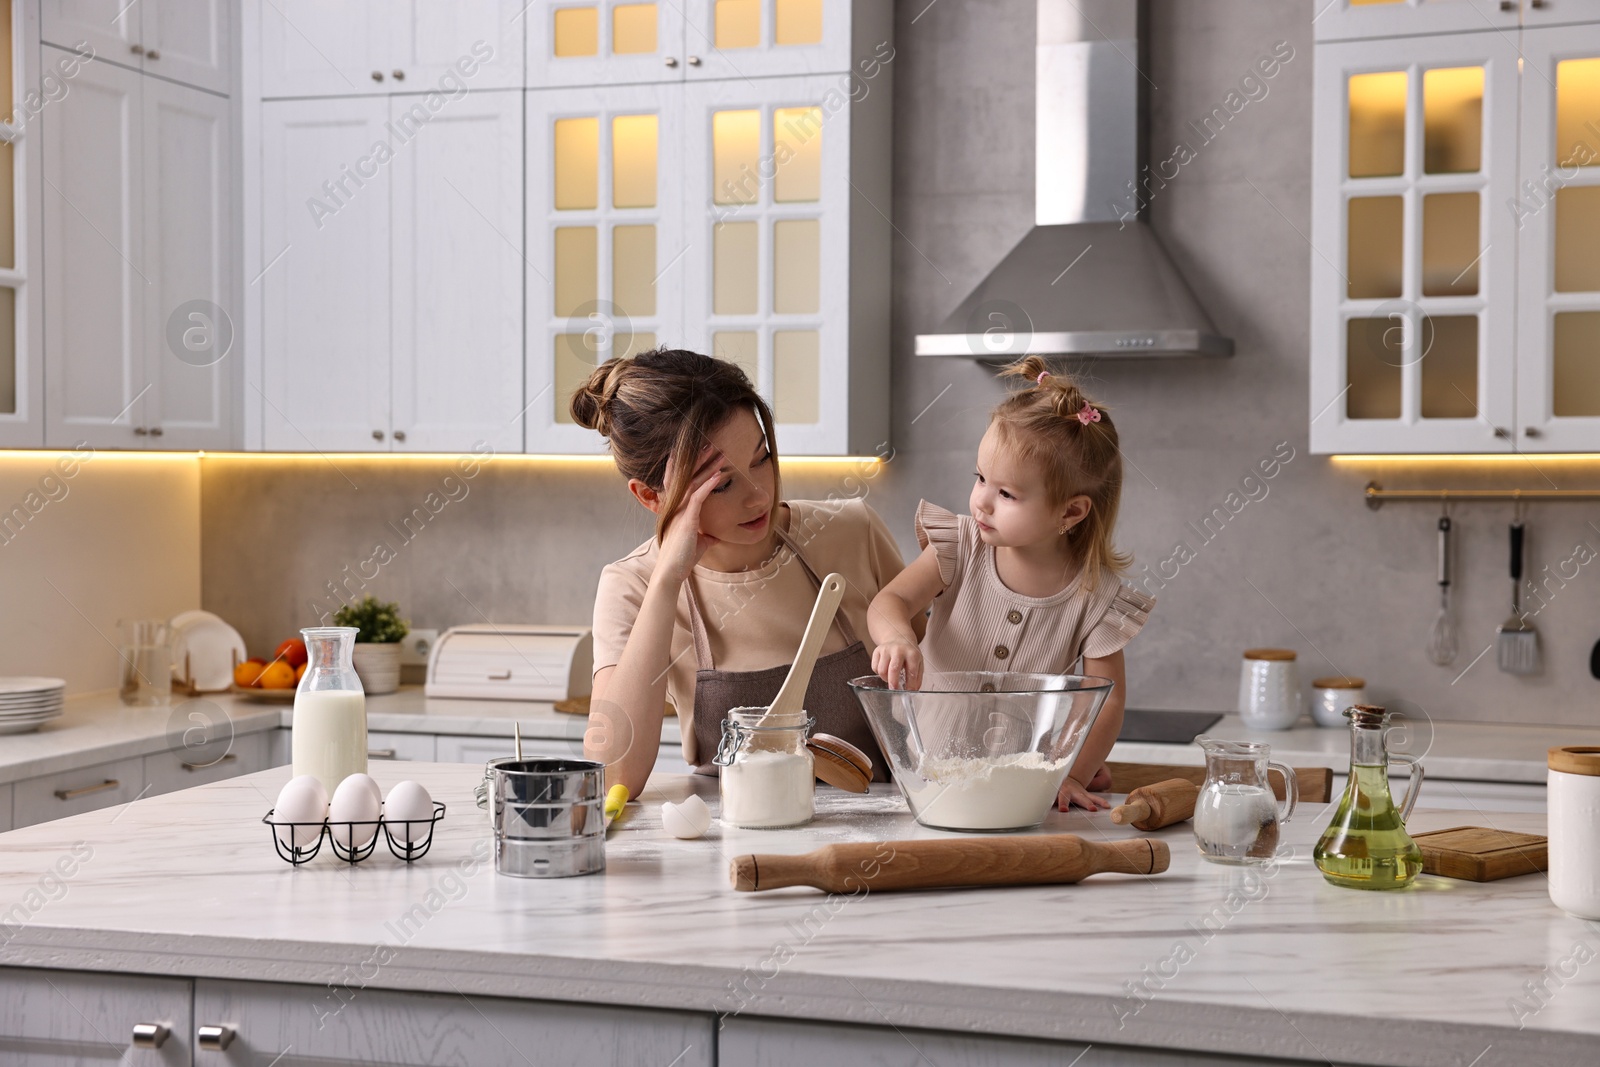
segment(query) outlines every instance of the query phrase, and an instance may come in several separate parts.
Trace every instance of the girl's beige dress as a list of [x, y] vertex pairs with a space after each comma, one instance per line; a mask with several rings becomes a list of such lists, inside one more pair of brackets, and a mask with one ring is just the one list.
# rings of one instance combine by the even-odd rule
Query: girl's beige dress
[[994, 549], [980, 541], [975, 521], [968, 515], [958, 515], [921, 500], [916, 513], [916, 534], [923, 549], [933, 545], [944, 589], [934, 601], [926, 636], [921, 643], [926, 671], [979, 671], [1071, 674], [1081, 657], [1102, 658], [1121, 650], [1143, 627], [1156, 599], [1104, 570], [1091, 585], [1081, 571], [1062, 591], [1045, 598], [1026, 597], [1007, 589], [997, 573]]

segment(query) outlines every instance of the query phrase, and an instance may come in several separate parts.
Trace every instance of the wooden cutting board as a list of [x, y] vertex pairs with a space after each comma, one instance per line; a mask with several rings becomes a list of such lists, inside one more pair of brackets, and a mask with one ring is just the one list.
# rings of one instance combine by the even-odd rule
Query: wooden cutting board
[[1547, 837], [1481, 827], [1458, 827], [1412, 835], [1424, 854], [1424, 872], [1457, 879], [1484, 882], [1545, 871], [1548, 863]]
[[[1141, 787], [1176, 778], [1203, 785], [1206, 773], [1204, 766], [1191, 766], [1118, 762], [1109, 762], [1107, 766], [1112, 776], [1111, 793], [1127, 793]], [[1333, 772], [1326, 768], [1294, 768], [1299, 788], [1298, 800], [1304, 802], [1327, 803], [1331, 798]], [[1269, 771], [1269, 779], [1275, 794], [1281, 801], [1284, 793], [1283, 775], [1276, 771]]]

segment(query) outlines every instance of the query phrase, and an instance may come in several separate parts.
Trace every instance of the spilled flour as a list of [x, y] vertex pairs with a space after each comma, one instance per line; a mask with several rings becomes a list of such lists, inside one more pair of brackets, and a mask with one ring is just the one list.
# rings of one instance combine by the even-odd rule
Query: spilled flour
[[1041, 752], [1028, 752], [981, 758], [950, 757], [924, 760], [917, 769], [918, 779], [900, 782], [910, 804], [923, 822], [943, 828], [967, 830], [1004, 830], [1030, 827], [1039, 824], [1053, 803], [1069, 767], [1066, 760], [1049, 761]]

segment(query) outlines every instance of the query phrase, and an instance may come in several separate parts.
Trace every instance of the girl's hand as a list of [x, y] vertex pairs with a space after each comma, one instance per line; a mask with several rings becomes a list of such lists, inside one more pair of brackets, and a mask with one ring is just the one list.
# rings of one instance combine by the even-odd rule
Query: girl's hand
[[1058, 795], [1058, 810], [1065, 811], [1075, 805], [1088, 811], [1107, 810], [1112, 806], [1106, 798], [1090, 792], [1085, 786], [1069, 775], [1063, 783]]
[[658, 566], [668, 578], [680, 583], [686, 580], [697, 563], [718, 540], [700, 531], [700, 514], [703, 506], [722, 476], [720, 470], [713, 470], [687, 497], [678, 512], [669, 522], [660, 551]]
[[899, 688], [902, 672], [905, 679], [904, 688], [911, 690], [920, 689], [923, 671], [923, 658], [917, 643], [902, 639], [896, 639], [887, 643], [876, 645], [872, 655], [872, 668], [892, 688]]

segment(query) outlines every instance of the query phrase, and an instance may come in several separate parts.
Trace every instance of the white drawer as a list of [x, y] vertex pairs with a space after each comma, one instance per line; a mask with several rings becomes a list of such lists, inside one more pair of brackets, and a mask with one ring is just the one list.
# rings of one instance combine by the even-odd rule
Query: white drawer
[[268, 766], [267, 756], [268, 740], [263, 732], [235, 736], [226, 753], [220, 756], [213, 752], [199, 753], [182, 749], [165, 751], [144, 757], [144, 779], [147, 796], [154, 796], [262, 770]]
[[267, 767], [288, 766], [292, 761], [291, 738], [291, 730], [285, 726], [268, 732], [267, 745]]
[[28, 826], [110, 806], [128, 803], [140, 796], [143, 789], [143, 757], [131, 758], [15, 782], [13, 801], [13, 822], [16, 827]]
[[[512, 737], [490, 737], [441, 735], [436, 738], [435, 758], [440, 762], [485, 763], [488, 759], [514, 756], [515, 745]], [[522, 745], [524, 756], [548, 755], [582, 756], [582, 744], [580, 740], [559, 740], [524, 737]]]
[[13, 815], [12, 811], [13, 799], [13, 786], [8, 783], [0, 786], [0, 833], [13, 828]]
[[401, 732], [368, 732], [368, 760], [420, 761], [429, 762], [435, 760], [435, 735]]

